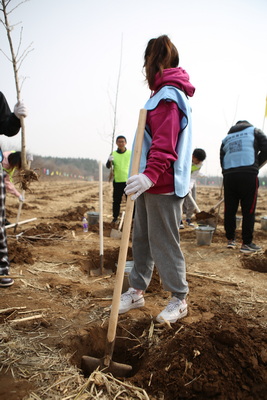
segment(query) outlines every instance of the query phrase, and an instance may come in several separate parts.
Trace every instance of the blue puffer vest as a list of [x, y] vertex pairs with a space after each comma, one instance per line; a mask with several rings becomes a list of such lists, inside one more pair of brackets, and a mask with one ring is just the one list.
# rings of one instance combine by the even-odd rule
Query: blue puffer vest
[[241, 131], [233, 133], [228, 134], [226, 138], [222, 142], [222, 149], [225, 153], [223, 161], [223, 169], [226, 170], [231, 168], [235, 168], [240, 167], [253, 165], [255, 163], [255, 159], [254, 140], [255, 140], [254, 131], [255, 128], [252, 126]]

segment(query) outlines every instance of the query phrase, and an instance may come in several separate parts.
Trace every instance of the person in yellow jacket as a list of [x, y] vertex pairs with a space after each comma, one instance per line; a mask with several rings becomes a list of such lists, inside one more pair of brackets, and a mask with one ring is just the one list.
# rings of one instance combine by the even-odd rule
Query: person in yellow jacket
[[16, 170], [20, 170], [21, 168], [21, 152], [19, 151], [5, 151], [7, 152], [3, 152], [3, 159], [2, 164], [4, 176], [4, 181], [6, 189], [6, 191], [14, 195], [22, 202], [24, 201], [24, 197], [23, 196], [16, 188], [13, 181], [13, 177]]
[[113, 181], [113, 223], [117, 223], [120, 212], [120, 207], [124, 190], [126, 186], [126, 182], [128, 178], [130, 162], [131, 155], [131, 151], [126, 148], [127, 141], [124, 136], [120, 135], [116, 139], [117, 150], [113, 151], [109, 157], [107, 162], [106, 167], [110, 169], [113, 165], [113, 170], [114, 174]]

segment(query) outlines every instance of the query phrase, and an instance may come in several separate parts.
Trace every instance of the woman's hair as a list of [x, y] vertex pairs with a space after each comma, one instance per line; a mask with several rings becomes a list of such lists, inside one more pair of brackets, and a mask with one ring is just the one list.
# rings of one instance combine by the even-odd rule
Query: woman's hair
[[147, 45], [144, 56], [144, 63], [143, 67], [145, 68], [146, 76], [147, 81], [150, 89], [152, 89], [155, 81], [155, 75], [159, 72], [162, 76], [162, 71], [167, 68], [176, 68], [179, 64], [179, 56], [178, 52], [176, 48], [167, 35], [163, 35], [156, 38], [150, 39]]
[[8, 161], [11, 168], [18, 167], [16, 168], [21, 169], [21, 152], [19, 151], [15, 151], [17, 152], [11, 152], [8, 157]]

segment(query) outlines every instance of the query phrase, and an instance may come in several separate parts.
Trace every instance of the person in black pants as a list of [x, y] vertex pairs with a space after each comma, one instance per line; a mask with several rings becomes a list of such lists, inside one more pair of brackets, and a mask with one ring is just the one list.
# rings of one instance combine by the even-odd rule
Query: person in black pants
[[[2, 164], [3, 156], [1, 148], [0, 148], [0, 287], [9, 287], [14, 283], [13, 279], [5, 277], [6, 278], [1, 278], [1, 276], [5, 275], [9, 275], [9, 264], [6, 233], [5, 226], [5, 197], [6, 193], [4, 180]], [[15, 105], [14, 109], [14, 113], [11, 112], [8, 104], [4, 95], [0, 91], [0, 135], [4, 135], [10, 137], [16, 135], [19, 131], [21, 126], [20, 121], [20, 117], [27, 117], [27, 111], [22, 101], [20, 101]]]
[[224, 196], [225, 209], [224, 210], [224, 224], [226, 235], [228, 241], [227, 248], [236, 248], [235, 236], [236, 226], [236, 214], [240, 201], [242, 214], [242, 245], [240, 251], [244, 253], [248, 253], [260, 251], [261, 247], [253, 243], [253, 237], [258, 187], [258, 177], [259, 167], [267, 161], [267, 138], [262, 131], [256, 128], [247, 121], [243, 120], [236, 123], [229, 131], [227, 136], [223, 139], [220, 150], [220, 160], [223, 174]]

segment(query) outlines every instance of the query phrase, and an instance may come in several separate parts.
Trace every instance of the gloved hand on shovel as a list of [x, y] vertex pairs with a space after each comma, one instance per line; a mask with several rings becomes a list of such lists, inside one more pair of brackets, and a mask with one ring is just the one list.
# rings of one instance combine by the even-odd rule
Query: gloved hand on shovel
[[154, 185], [152, 181], [144, 174], [140, 173], [141, 174], [131, 176], [126, 183], [125, 193], [126, 195], [133, 194], [131, 197], [131, 200], [136, 200], [143, 192], [147, 191], [150, 187]]
[[14, 113], [19, 120], [20, 118], [21, 117], [25, 117], [23, 118], [27, 117], [28, 113], [23, 101], [19, 100], [21, 101], [18, 101], [14, 107]]

